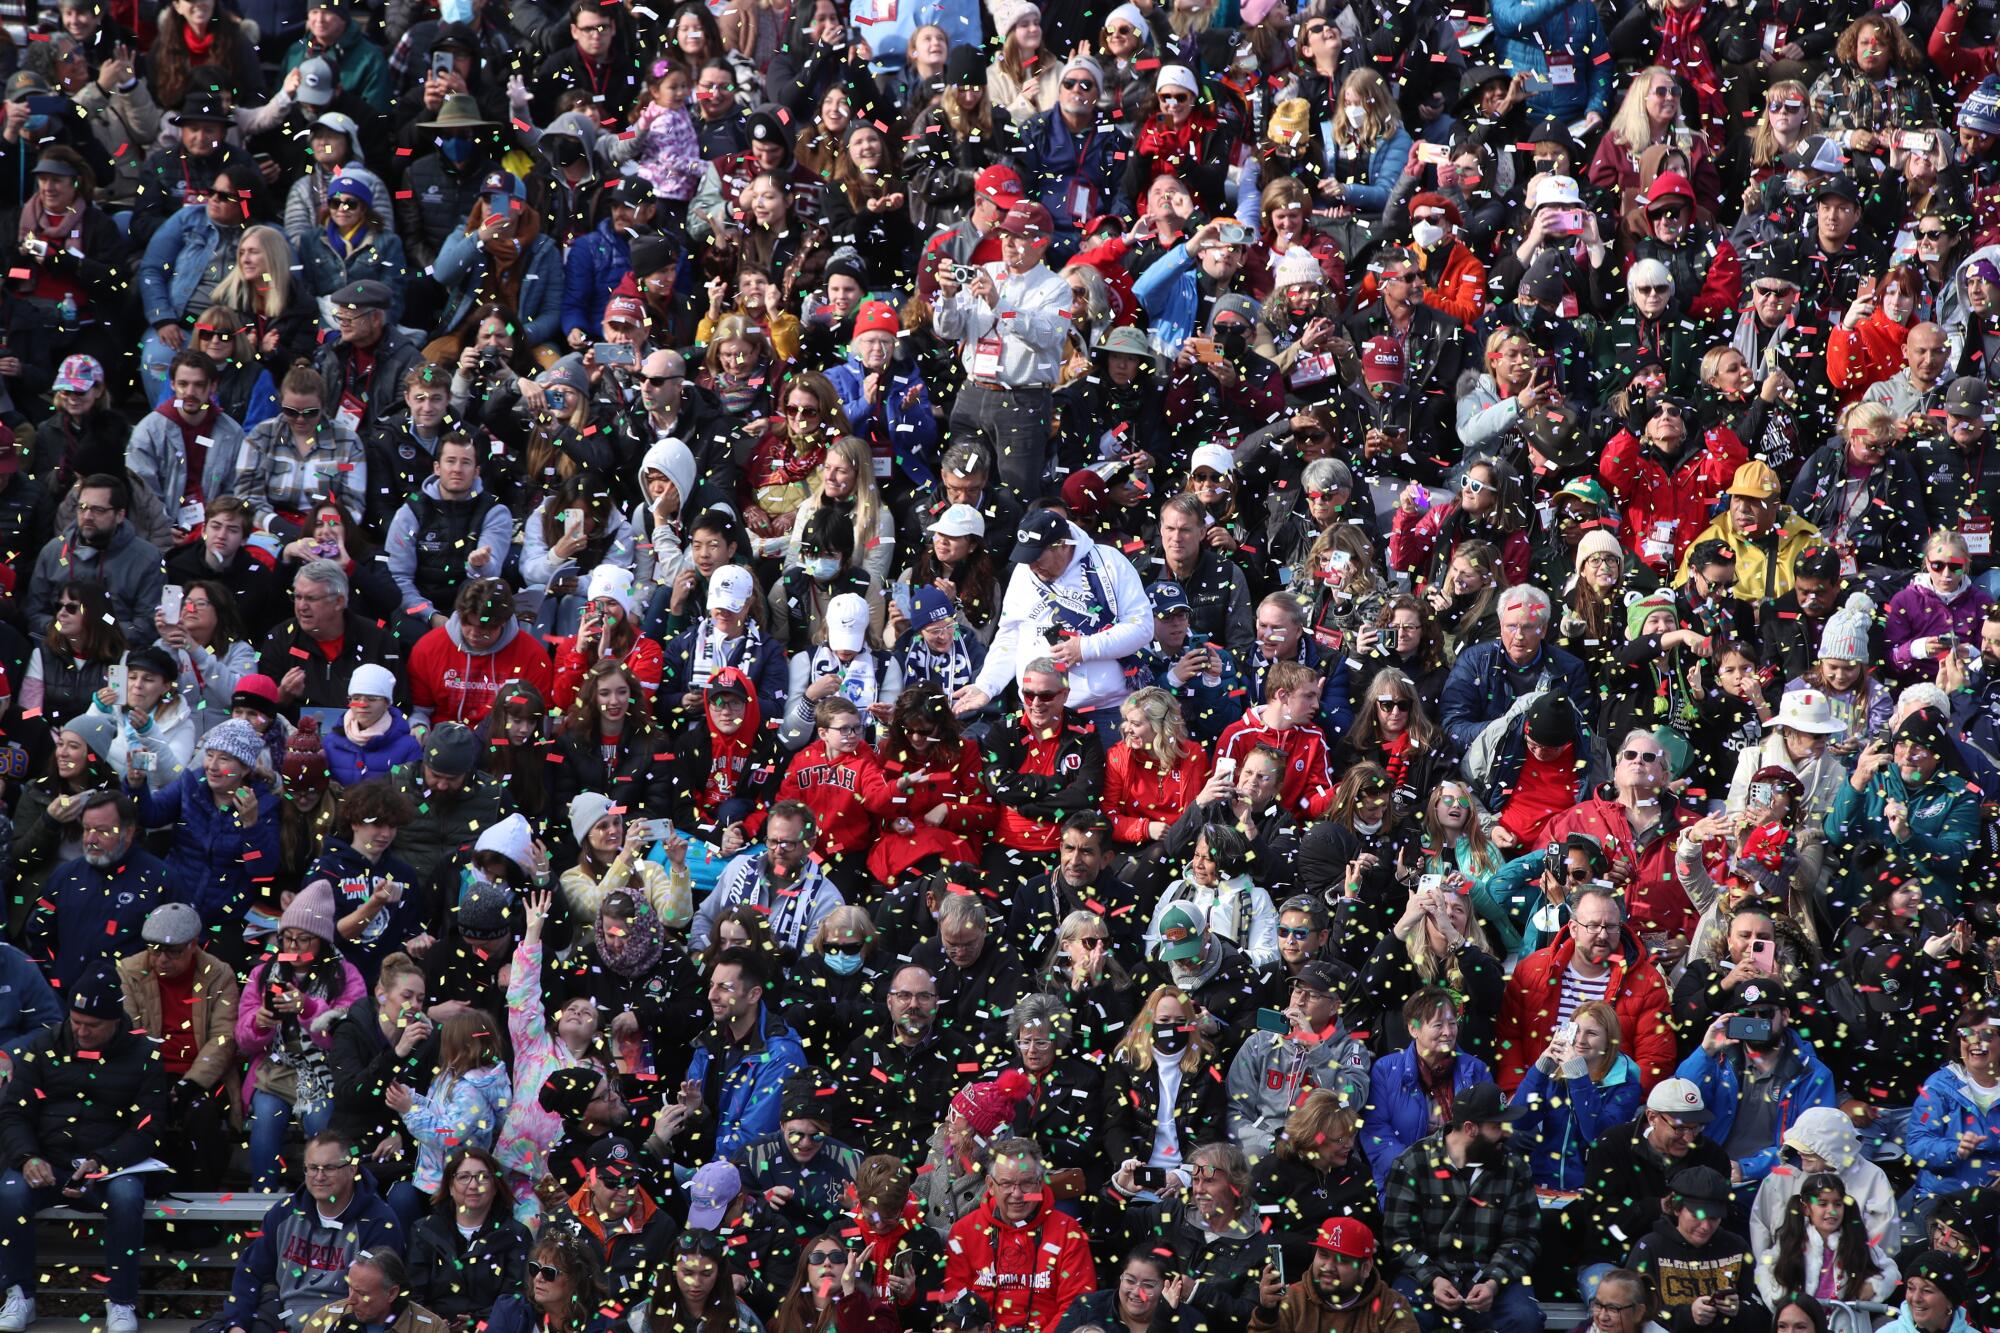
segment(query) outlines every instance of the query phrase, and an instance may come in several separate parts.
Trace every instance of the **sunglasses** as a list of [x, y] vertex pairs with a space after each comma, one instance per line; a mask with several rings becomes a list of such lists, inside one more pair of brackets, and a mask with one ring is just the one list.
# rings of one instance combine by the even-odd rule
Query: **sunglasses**
[[788, 417], [800, 419], [810, 419], [820, 417], [821, 411], [818, 405], [806, 406], [791, 405], [786, 407], [785, 413]]
[[1489, 488], [1490, 484], [1476, 478], [1468, 477], [1463, 480], [1463, 488], [1466, 493], [1476, 495], [1482, 493]]
[[1078, 937], [1076, 942], [1091, 950], [1103, 949], [1108, 944], [1108, 937], [1102, 936], [1093, 936], [1091, 937]]
[[1406, 712], [1410, 710], [1412, 705], [1411, 701], [1393, 697], [1384, 696], [1376, 699], [1377, 706], [1385, 711], [1398, 712]]
[[824, 1131], [786, 1131], [785, 1136], [788, 1142], [796, 1143], [809, 1141], [816, 1143], [823, 1142], [827, 1136]]
[[1671, 291], [1671, 287], [1667, 285], [1657, 285], [1641, 284], [1635, 286], [1634, 290], [1640, 295], [1663, 295]]
[[843, 1249], [823, 1248], [814, 1251], [807, 1255], [807, 1260], [810, 1265], [835, 1265], [844, 1264], [846, 1257], [846, 1253]]
[[1277, 935], [1282, 939], [1286, 939], [1298, 942], [1303, 942], [1310, 938], [1313, 932], [1311, 927], [1287, 927], [1280, 925], [1277, 929]]
[[1621, 752], [1621, 759], [1628, 761], [1649, 764], [1657, 764], [1663, 761], [1663, 754], [1659, 752], [1640, 751], [1627, 748]]
[[1951, 560], [1930, 560], [1927, 567], [1934, 572], [1944, 572], [1952, 570], [1959, 570], [1965, 568], [1967, 562]]
[[865, 950], [865, 944], [860, 942], [834, 943], [830, 942], [823, 945], [823, 952], [845, 956], [858, 956]]
[[1804, 109], [1804, 100], [1792, 99], [1784, 99], [1768, 103], [1769, 112], [1799, 113]]
[[360, 210], [363, 206], [359, 199], [344, 195], [335, 197], [329, 200], [328, 205], [329, 210], [339, 211]]
[[1176, 104], [1191, 101], [1189, 94], [1175, 92], [1177, 93], [1161, 93], [1156, 95], [1156, 100], [1163, 104]]
[[527, 1264], [527, 1270], [531, 1278], [538, 1278], [544, 1281], [552, 1283], [564, 1280], [566, 1275], [563, 1271], [556, 1267], [547, 1264], [531, 1261]]
[[1798, 289], [1788, 286], [1760, 286], [1753, 287], [1753, 295], [1760, 297], [1775, 298], [1795, 294]]
[[1060, 86], [1066, 90], [1083, 90], [1096, 91], [1096, 84], [1088, 79], [1063, 79]]
[[1315, 428], [1297, 429], [1293, 432], [1297, 438], [1304, 442], [1324, 442], [1330, 439], [1329, 433], [1323, 429]]
[[1918, 228], [1915, 233], [1917, 239], [1941, 240], [1949, 234], [1946, 230], [1941, 228], [1930, 229]]
[[305, 420], [315, 418], [321, 414], [321, 407], [297, 408], [285, 406], [279, 410], [284, 417], [295, 420]]
[[1064, 690], [1040, 691], [1021, 690], [1021, 694], [1024, 700], [1032, 702], [1047, 702], [1061, 699], [1068, 692]]

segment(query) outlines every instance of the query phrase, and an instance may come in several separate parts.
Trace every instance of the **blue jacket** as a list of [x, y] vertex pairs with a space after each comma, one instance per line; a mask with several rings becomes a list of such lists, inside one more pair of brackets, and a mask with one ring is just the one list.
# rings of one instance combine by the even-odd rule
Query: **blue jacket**
[[[1414, 1043], [1374, 1063], [1370, 1071], [1370, 1094], [1360, 1130], [1361, 1142], [1379, 1190], [1390, 1168], [1403, 1152], [1430, 1133], [1430, 1105], [1418, 1082]], [[1487, 1066], [1475, 1056], [1459, 1053], [1453, 1077], [1454, 1093], [1461, 1093], [1477, 1083], [1493, 1081]]]
[[65, 1010], [41, 971], [23, 951], [9, 944], [0, 943], [0, 1047], [13, 1053], [28, 1039], [43, 1028], [62, 1024]]
[[209, 218], [204, 205], [185, 206], [168, 218], [149, 240], [140, 263], [139, 281], [144, 317], [149, 327], [180, 320], [210, 260], [221, 243], [221, 235]]
[[732, 1158], [751, 1141], [777, 1133], [780, 1123], [780, 1089], [785, 1079], [807, 1065], [802, 1043], [768, 1004], [760, 1005], [754, 1042], [741, 1049], [724, 1049], [713, 1029], [697, 1044], [685, 1077], [702, 1085], [704, 1105], [712, 1117], [715, 1157]]
[[[1246, 701], [1256, 697], [1231, 651], [1217, 649], [1217, 683], [1211, 687], [1200, 674], [1176, 685], [1169, 678], [1169, 670], [1182, 654], [1167, 653], [1155, 642], [1135, 656], [1145, 669], [1152, 671], [1153, 682], [1175, 695], [1192, 738], [1210, 746], [1244, 713]], [[1323, 698], [1335, 692], [1330, 684], [1323, 691]]]
[[153, 907], [165, 901], [184, 900], [184, 895], [169, 891], [170, 867], [135, 843], [125, 859], [114, 867], [99, 869], [80, 856], [55, 868], [24, 931], [30, 958], [40, 963], [46, 976], [66, 992], [95, 960], [115, 960], [143, 948], [139, 933], [145, 917]]
[[[542, 1333], [545, 1327], [543, 1318], [526, 1298], [518, 1294], [508, 1294], [495, 1302], [483, 1327], [485, 1333]], [[610, 1333], [624, 1321], [615, 1321], [601, 1310], [590, 1315], [582, 1326], [572, 1326], [573, 1333]]]
[[[1597, 6], [1584, 0], [1494, 0], [1490, 9], [1501, 68], [1528, 74], [1529, 106], [1536, 117], [1553, 117], [1566, 123], [1592, 111], [1609, 118], [1614, 66], [1609, 57], [1608, 41]], [[1547, 79], [1546, 51], [1565, 52], [1571, 56], [1576, 76], [1574, 83], [1559, 87]]]
[[401, 322], [408, 276], [406, 254], [401, 238], [392, 228], [374, 227], [369, 238], [344, 259], [336, 254], [323, 226], [306, 231], [299, 241], [297, 256], [306, 289], [316, 297], [327, 297], [349, 283], [366, 279], [382, 282], [391, 292], [389, 323]]
[[1119, 194], [1125, 175], [1125, 163], [1131, 152], [1131, 141], [1122, 128], [1100, 123], [1079, 138], [1068, 126], [1058, 108], [1037, 115], [1020, 127], [1020, 144], [1015, 154], [1027, 195], [1049, 209], [1058, 235], [1076, 236], [1081, 228], [1071, 215], [1071, 183], [1078, 180], [1094, 190], [1096, 216], [1129, 214], [1132, 200]]
[[[1379, 214], [1386, 206], [1391, 192], [1401, 177], [1412, 147], [1412, 140], [1407, 131], [1398, 126], [1394, 133], [1379, 141], [1370, 154], [1366, 171], [1367, 183], [1345, 183], [1341, 200], [1359, 212], [1370, 215]], [[1336, 174], [1331, 158], [1329, 176]]]
[[345, 1272], [360, 1251], [385, 1246], [402, 1256], [409, 1242], [389, 1205], [375, 1193], [365, 1172], [359, 1174], [353, 1197], [335, 1229], [320, 1224], [317, 1204], [303, 1187], [268, 1210], [251, 1246], [236, 1266], [229, 1298], [221, 1314], [222, 1326], [251, 1327], [266, 1286], [276, 1287], [276, 1297], [287, 1327], [297, 1327], [305, 1315], [334, 1300], [345, 1298]]
[[1148, 315], [1150, 323], [1149, 338], [1158, 354], [1170, 359], [1178, 355], [1181, 344], [1196, 332], [1200, 308], [1197, 263], [1186, 244], [1178, 244], [1147, 267], [1134, 283], [1134, 295]]
[[[1779, 1093], [1779, 1127], [1772, 1143], [1739, 1162], [1745, 1181], [1761, 1181], [1780, 1160], [1783, 1136], [1806, 1109], [1836, 1105], [1834, 1077], [1795, 1030], [1788, 1030], [1784, 1035], [1800, 1067]], [[1704, 1047], [1699, 1045], [1680, 1064], [1675, 1076], [1695, 1082], [1714, 1118], [1704, 1130], [1704, 1138], [1726, 1146], [1737, 1110], [1740, 1091], [1739, 1073], [1734, 1061], [1713, 1059]]]
[[1585, 1164], [1589, 1150], [1607, 1127], [1631, 1121], [1637, 1114], [1644, 1094], [1637, 1065], [1629, 1056], [1620, 1055], [1601, 1083], [1587, 1079], [1555, 1081], [1532, 1063], [1509, 1103], [1530, 1108], [1529, 1114], [1515, 1123], [1513, 1146], [1529, 1156], [1536, 1185], [1559, 1189], [1582, 1189], [1586, 1182]]
[[258, 822], [245, 830], [234, 810], [219, 807], [209, 790], [203, 768], [198, 764], [189, 767], [177, 782], [157, 792], [144, 787], [125, 789], [140, 805], [142, 824], [150, 829], [173, 826], [173, 845], [166, 865], [175, 889], [171, 897], [194, 906], [210, 928], [230, 924], [253, 891], [253, 881], [271, 885], [278, 875], [281, 798], [275, 788], [258, 786]]
[[[2000, 1164], [2000, 1102], [1983, 1114], [1964, 1092], [1967, 1081], [1959, 1064], [1951, 1063], [1930, 1074], [1918, 1095], [1904, 1133], [1904, 1147], [1919, 1168], [1918, 1189], [1931, 1196], [1955, 1193], [1986, 1184]], [[1983, 1134], [1986, 1143], [1963, 1160], [1957, 1155], [1958, 1137], [1967, 1131]]]
[[630, 271], [629, 239], [613, 230], [608, 218], [572, 242], [565, 264], [565, 280], [561, 324], [564, 333], [580, 329], [596, 339], [600, 334], [604, 311], [611, 293]]
[[[544, 232], [530, 241], [521, 282], [518, 315], [522, 330], [521, 342], [528, 346], [558, 342], [565, 285], [562, 257], [556, 242]], [[471, 315], [483, 285], [488, 261], [477, 239], [462, 227], [454, 228], [441, 247], [433, 271], [434, 278], [451, 294], [448, 312], [440, 327], [456, 328]]]
[[391, 705], [386, 715], [387, 729], [363, 744], [353, 742], [340, 726], [336, 726], [324, 733], [322, 748], [334, 783], [339, 786], [349, 786], [372, 777], [387, 776], [393, 767], [417, 761], [421, 756], [421, 745], [414, 737], [402, 712]]
[[[936, 465], [939, 430], [924, 380], [913, 362], [891, 363], [890, 378], [879, 405], [871, 405], [863, 395], [862, 389], [867, 373], [852, 355], [844, 363], [827, 371], [827, 378], [837, 392], [853, 434], [871, 443], [879, 439], [890, 448], [895, 469], [914, 488], [939, 487]], [[914, 389], [915, 397], [905, 402]]]
[[[1487, 641], [1473, 645], [1461, 654], [1445, 682], [1440, 701], [1442, 724], [1456, 749], [1462, 753], [1488, 724], [1501, 718], [1518, 696], [1510, 672], [1503, 668], [1505, 649], [1499, 641]], [[1596, 698], [1586, 668], [1578, 659], [1558, 647], [1544, 643], [1537, 673], [1567, 696], [1583, 718], [1593, 717]]]

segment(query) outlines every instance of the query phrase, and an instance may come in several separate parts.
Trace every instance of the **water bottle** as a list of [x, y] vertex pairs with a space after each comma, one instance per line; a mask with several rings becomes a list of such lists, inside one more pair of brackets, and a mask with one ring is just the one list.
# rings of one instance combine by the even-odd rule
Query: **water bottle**
[[73, 325], [76, 319], [78, 311], [77, 303], [73, 294], [66, 291], [57, 305], [61, 323], [65, 326]]

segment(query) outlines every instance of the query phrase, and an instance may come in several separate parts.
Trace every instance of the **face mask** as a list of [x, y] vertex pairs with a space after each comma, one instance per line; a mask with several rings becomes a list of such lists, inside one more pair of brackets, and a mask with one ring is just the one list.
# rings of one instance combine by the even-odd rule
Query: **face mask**
[[840, 570], [840, 561], [835, 557], [821, 556], [806, 563], [806, 569], [813, 579], [820, 582], [830, 581]]
[[1378, 820], [1371, 823], [1367, 822], [1357, 822], [1354, 826], [1355, 831], [1365, 835], [1372, 836], [1380, 831], [1383, 826], [1382, 821]]
[[584, 153], [581, 145], [575, 141], [564, 137], [556, 137], [551, 144], [550, 157], [556, 166], [568, 166], [583, 160]]
[[1347, 105], [1342, 109], [1347, 122], [1351, 127], [1358, 128], [1362, 126], [1366, 116], [1366, 108], [1361, 106]]
[[471, 158], [473, 146], [471, 139], [460, 137], [445, 137], [438, 140], [439, 149], [442, 155], [452, 164], [461, 165]]
[[1187, 1048], [1188, 1034], [1184, 1029], [1176, 1028], [1155, 1027], [1153, 1035], [1152, 1044], [1155, 1050], [1161, 1054], [1170, 1056], [1179, 1054]]
[[1239, 325], [1231, 324], [1217, 329], [1217, 340], [1225, 355], [1234, 360], [1241, 360], [1247, 350], [1247, 329]]
[[1419, 247], [1427, 250], [1437, 245], [1445, 236], [1444, 228], [1434, 222], [1420, 221], [1413, 225], [1412, 232], [1414, 240]]
[[827, 952], [821, 955], [829, 969], [837, 975], [845, 976], [854, 974], [860, 970], [863, 960], [860, 954], [844, 954]]

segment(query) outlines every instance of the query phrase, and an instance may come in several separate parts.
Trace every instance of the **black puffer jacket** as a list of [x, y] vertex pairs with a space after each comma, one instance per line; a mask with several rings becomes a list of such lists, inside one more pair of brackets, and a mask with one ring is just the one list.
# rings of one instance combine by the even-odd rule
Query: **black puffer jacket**
[[157, 1130], [168, 1114], [171, 1079], [153, 1042], [131, 1031], [129, 1021], [121, 1015], [115, 1037], [99, 1052], [80, 1052], [69, 1023], [35, 1033], [14, 1054], [14, 1071], [0, 1109], [0, 1152], [9, 1166], [16, 1168], [29, 1157], [42, 1157], [62, 1172], [75, 1159], [91, 1157], [110, 1170], [130, 1166], [155, 1155]]
[[410, 1240], [408, 1296], [448, 1321], [465, 1316], [483, 1317], [501, 1296], [518, 1290], [524, 1280], [525, 1264], [533, 1239], [504, 1204], [504, 1193], [492, 1208], [485, 1223], [468, 1239], [463, 1237], [450, 1210], [430, 1213], [419, 1221]]

